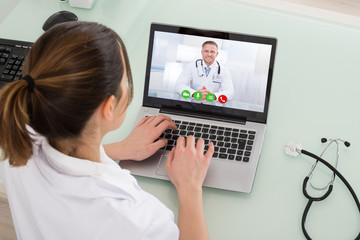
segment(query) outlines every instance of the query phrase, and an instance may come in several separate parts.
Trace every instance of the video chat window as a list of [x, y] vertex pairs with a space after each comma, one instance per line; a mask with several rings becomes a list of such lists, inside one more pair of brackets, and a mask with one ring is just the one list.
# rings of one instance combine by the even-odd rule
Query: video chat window
[[[264, 111], [265, 98], [270, 61], [271, 45], [262, 44], [197, 36], [182, 34], [156, 31], [154, 37], [150, 75], [149, 89], [148, 96], [181, 101], [189, 101], [199, 104], [206, 104], [249, 111], [262, 112]], [[188, 98], [184, 98], [178, 88], [181, 76], [188, 68], [195, 67], [197, 60], [202, 59], [202, 44], [206, 41], [215, 41], [218, 47], [218, 53], [216, 60], [222, 67], [220, 68], [222, 72], [228, 71], [231, 79], [233, 90], [233, 94], [226, 103], [219, 102], [219, 99], [211, 102], [205, 100], [201, 101], [197, 100], [192, 97]], [[198, 61], [198, 65], [202, 62]], [[199, 72], [199, 75], [203, 73]]]

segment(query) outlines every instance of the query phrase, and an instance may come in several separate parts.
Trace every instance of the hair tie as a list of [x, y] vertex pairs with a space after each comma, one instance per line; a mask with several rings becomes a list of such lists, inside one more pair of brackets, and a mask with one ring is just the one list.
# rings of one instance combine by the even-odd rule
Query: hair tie
[[29, 91], [32, 92], [34, 91], [35, 85], [34, 79], [29, 75], [26, 75], [22, 78], [25, 79], [27, 82], [29, 87]]

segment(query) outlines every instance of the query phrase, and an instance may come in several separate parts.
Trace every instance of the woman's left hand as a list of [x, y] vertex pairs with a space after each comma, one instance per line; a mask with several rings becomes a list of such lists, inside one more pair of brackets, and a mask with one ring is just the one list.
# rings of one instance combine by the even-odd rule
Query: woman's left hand
[[138, 123], [132, 131], [127, 138], [120, 142], [104, 145], [104, 148], [107, 155], [114, 160], [135, 160], [139, 161], [148, 158], [161, 148], [167, 144], [167, 139], [161, 139], [157, 140], [164, 131], [169, 128], [177, 129], [177, 127], [170, 117], [163, 115], [159, 115], [157, 116], [152, 116], [144, 118]]

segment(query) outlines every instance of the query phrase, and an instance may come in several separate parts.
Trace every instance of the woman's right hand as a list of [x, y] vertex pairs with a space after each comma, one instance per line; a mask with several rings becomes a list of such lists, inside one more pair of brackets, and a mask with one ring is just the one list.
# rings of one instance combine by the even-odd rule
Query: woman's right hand
[[204, 139], [199, 139], [195, 145], [195, 136], [188, 136], [186, 141], [184, 137], [179, 137], [176, 145], [168, 155], [167, 161], [165, 167], [166, 170], [170, 179], [177, 189], [179, 204], [178, 224], [180, 232], [179, 240], [195, 239], [200, 240], [208, 240], [209, 237], [203, 210], [202, 195], [202, 187], [210, 162], [212, 156], [214, 152], [214, 146], [212, 142], [209, 145], [208, 151], [204, 154]]
[[180, 136], [177, 140], [176, 148], [175, 146], [168, 155], [167, 162], [165, 166], [167, 172], [170, 179], [178, 191], [180, 190], [191, 191], [201, 189], [204, 180], [210, 163], [211, 158], [214, 152], [214, 144], [210, 142], [208, 150], [204, 155], [204, 139], [199, 139], [195, 145], [195, 136], [188, 136], [186, 141], [184, 137]]

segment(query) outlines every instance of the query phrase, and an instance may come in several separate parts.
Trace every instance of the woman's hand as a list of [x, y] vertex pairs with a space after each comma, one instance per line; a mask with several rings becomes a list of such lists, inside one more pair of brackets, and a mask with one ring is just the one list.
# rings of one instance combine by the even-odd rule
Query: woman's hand
[[167, 161], [165, 167], [169, 177], [172, 182], [178, 191], [188, 191], [197, 190], [201, 189], [204, 180], [210, 163], [211, 158], [214, 152], [214, 144], [210, 142], [208, 151], [204, 154], [204, 139], [199, 139], [195, 146], [195, 140], [194, 136], [188, 136], [186, 141], [184, 137], [179, 137], [177, 141], [176, 147], [174, 147], [168, 155]]
[[208, 151], [204, 154], [204, 139], [199, 139], [195, 146], [195, 140], [194, 136], [188, 136], [186, 140], [182, 137], [179, 137], [176, 145], [168, 155], [168, 158], [165, 167], [170, 179], [177, 189], [179, 205], [178, 224], [180, 232], [180, 240], [196, 239], [199, 240], [208, 240], [209, 238], [203, 210], [202, 197], [202, 185], [207, 173], [211, 158], [214, 152], [214, 146], [212, 142], [209, 145]]
[[163, 115], [154, 116], [143, 118], [135, 127], [129, 135], [129, 136], [122, 141], [111, 144], [105, 145], [104, 146], [106, 152], [109, 157], [115, 160], [135, 160], [139, 161], [148, 158], [161, 148], [167, 144], [167, 139], [161, 139], [157, 140], [164, 131], [169, 128], [177, 129], [177, 127], [170, 117]]

